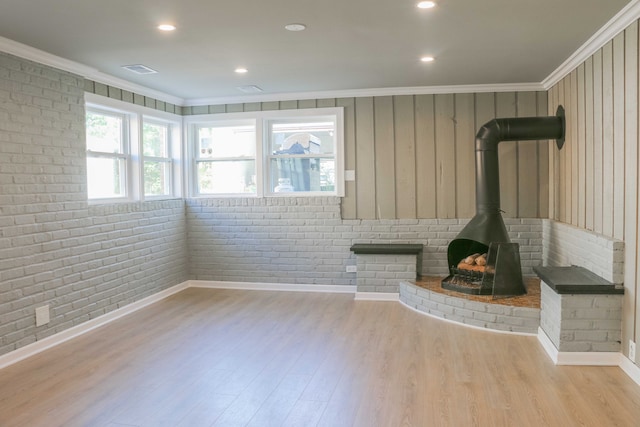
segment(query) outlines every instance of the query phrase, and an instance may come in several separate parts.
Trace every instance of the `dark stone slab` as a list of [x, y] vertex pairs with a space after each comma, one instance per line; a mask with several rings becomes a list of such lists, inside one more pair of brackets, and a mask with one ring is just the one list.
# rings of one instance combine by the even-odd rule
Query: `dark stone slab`
[[423, 244], [355, 244], [351, 246], [350, 250], [356, 254], [420, 254], [423, 250]]
[[545, 283], [558, 294], [624, 294], [624, 287], [620, 285], [615, 285], [590, 271], [582, 267], [574, 266], [569, 267], [534, 267], [533, 269], [543, 282]]

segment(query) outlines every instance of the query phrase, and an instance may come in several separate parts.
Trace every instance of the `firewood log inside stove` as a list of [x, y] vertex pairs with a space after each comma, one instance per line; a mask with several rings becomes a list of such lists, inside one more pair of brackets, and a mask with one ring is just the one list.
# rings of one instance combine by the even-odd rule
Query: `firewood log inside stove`
[[462, 260], [460, 262], [457, 267], [458, 269], [462, 270], [480, 272], [484, 272], [487, 261], [486, 258], [488, 254], [479, 254], [477, 253], [472, 255], [468, 256]]
[[460, 262], [457, 267], [460, 270], [472, 271], [479, 272], [485, 272], [485, 266], [475, 265], [470, 265], [464, 262]]

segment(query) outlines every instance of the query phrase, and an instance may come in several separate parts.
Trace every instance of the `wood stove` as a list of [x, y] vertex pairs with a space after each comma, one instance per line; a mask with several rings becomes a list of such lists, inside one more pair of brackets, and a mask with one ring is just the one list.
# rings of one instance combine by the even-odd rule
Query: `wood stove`
[[526, 293], [522, 275], [518, 244], [510, 241], [501, 213], [500, 202], [498, 156], [498, 143], [505, 141], [515, 141], [549, 139], [555, 139], [559, 150], [564, 144], [565, 127], [564, 108], [559, 106], [555, 116], [544, 117], [500, 118], [489, 121], [480, 128], [476, 136], [475, 150], [476, 156], [476, 214], [452, 242], [448, 246], [447, 255], [450, 275], [442, 281], [442, 288], [472, 294], [503, 296], [521, 295]]

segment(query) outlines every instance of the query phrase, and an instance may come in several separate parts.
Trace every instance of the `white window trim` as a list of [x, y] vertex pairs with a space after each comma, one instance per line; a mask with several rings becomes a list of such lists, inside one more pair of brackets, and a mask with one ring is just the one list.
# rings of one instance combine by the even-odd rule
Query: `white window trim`
[[[344, 197], [345, 192], [344, 171], [344, 107], [329, 107], [325, 108], [262, 111], [210, 114], [185, 117], [183, 121], [184, 127], [184, 140], [188, 149], [187, 157], [190, 159], [186, 168], [189, 196], [195, 198], [235, 198], [239, 197], [252, 198], [277, 197], [299, 197], [332, 196]], [[269, 191], [264, 181], [269, 159], [265, 145], [269, 143], [265, 139], [268, 122], [274, 120], [299, 119], [320, 116], [335, 116], [335, 122], [336, 144], [334, 157], [336, 164], [336, 190], [332, 192], [306, 192], [276, 193]], [[255, 194], [230, 194], [226, 193], [208, 194], [198, 194], [197, 190], [196, 149], [194, 142], [194, 128], [199, 125], [205, 125], [217, 122], [238, 122], [254, 119], [256, 124], [256, 172], [257, 190]]]
[[[128, 124], [128, 136], [124, 143], [129, 144], [126, 162], [126, 184], [125, 197], [111, 198], [87, 198], [90, 205], [121, 203], [128, 203], [136, 201], [159, 200], [166, 200], [182, 198], [184, 194], [183, 165], [183, 150], [182, 137], [183, 133], [182, 116], [90, 93], [85, 93], [85, 106], [87, 110], [115, 113], [126, 117]], [[172, 194], [164, 196], [149, 196], [145, 197], [143, 184], [142, 151], [142, 129], [144, 119], [152, 122], [165, 123], [169, 124], [171, 129], [170, 136], [170, 146], [172, 161], [171, 175], [172, 181]]]

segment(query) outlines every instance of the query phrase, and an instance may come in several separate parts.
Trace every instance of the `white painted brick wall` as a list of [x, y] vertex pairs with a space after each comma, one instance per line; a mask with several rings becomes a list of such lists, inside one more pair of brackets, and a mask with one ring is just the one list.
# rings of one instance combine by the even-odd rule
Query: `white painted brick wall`
[[[423, 255], [418, 264], [418, 271], [424, 275], [448, 275], [447, 245], [470, 220], [458, 219], [343, 220], [340, 216], [340, 199], [335, 197], [255, 199], [237, 198], [213, 199], [187, 199], [187, 212], [190, 272], [191, 279], [262, 282], [349, 285], [356, 285], [356, 273], [346, 273], [346, 265], [356, 265], [356, 258], [349, 248], [356, 243], [416, 243], [424, 245]], [[533, 276], [532, 266], [542, 265], [542, 227], [540, 219], [504, 219], [511, 238], [520, 245], [523, 274]]]
[[460, 323], [494, 330], [536, 334], [540, 323], [540, 310], [535, 308], [517, 307], [473, 301], [443, 294], [416, 286], [404, 280], [399, 286], [399, 298], [405, 304], [419, 311], [438, 317]]
[[586, 295], [558, 294], [542, 282], [541, 287], [541, 327], [559, 351], [570, 352], [619, 352], [621, 347], [622, 306], [623, 295]]
[[417, 272], [417, 264], [416, 255], [380, 254], [357, 254], [357, 292], [373, 292], [398, 293], [398, 286], [401, 281], [415, 281]]
[[[80, 77], [0, 52], [0, 354], [6, 353], [179, 283], [187, 279], [185, 206], [182, 200], [91, 207], [87, 206], [84, 113], [84, 80]], [[51, 323], [35, 327], [35, 308], [46, 304], [51, 306]]]
[[543, 228], [543, 266], [569, 266], [574, 265], [582, 267], [615, 284], [621, 284], [624, 280], [624, 242], [563, 223], [546, 219], [542, 220]]

